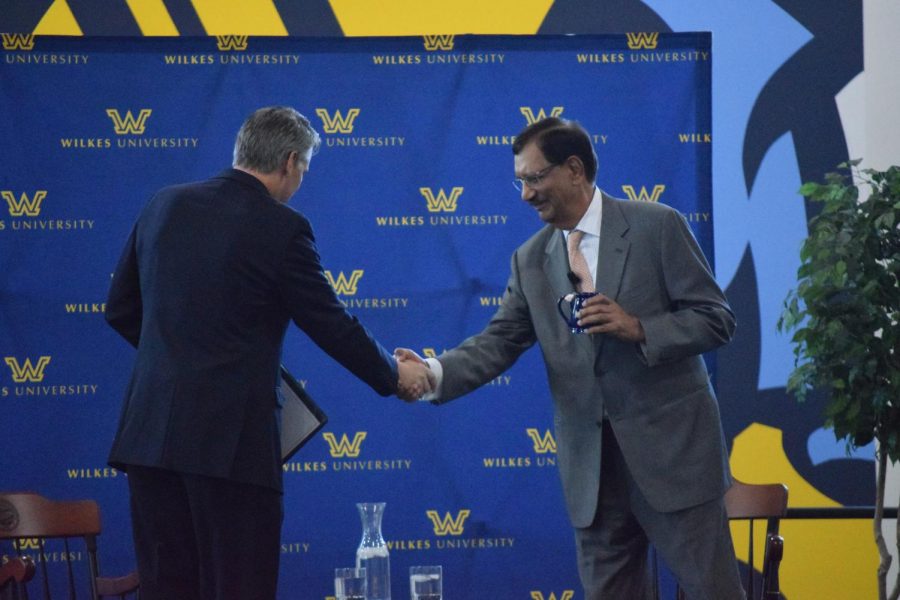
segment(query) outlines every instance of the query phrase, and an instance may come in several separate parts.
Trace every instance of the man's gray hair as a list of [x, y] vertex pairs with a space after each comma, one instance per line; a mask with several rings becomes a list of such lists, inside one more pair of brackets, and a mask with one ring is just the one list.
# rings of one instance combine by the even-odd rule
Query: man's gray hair
[[271, 173], [280, 168], [290, 153], [295, 152], [301, 157], [311, 148], [314, 155], [318, 150], [322, 140], [307, 118], [291, 107], [281, 106], [259, 108], [243, 123], [237, 135], [234, 149], [233, 166], [252, 170], [262, 173]]

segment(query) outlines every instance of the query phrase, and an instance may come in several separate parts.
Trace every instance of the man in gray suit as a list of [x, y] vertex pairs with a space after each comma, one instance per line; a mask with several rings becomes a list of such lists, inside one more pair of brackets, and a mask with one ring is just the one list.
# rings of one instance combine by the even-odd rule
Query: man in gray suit
[[[677, 211], [656, 203], [622, 201], [609, 197], [593, 185], [598, 163], [589, 137], [577, 123], [549, 117], [521, 131], [513, 146], [516, 181], [524, 199], [547, 225], [517, 249], [511, 258], [511, 273], [501, 306], [483, 331], [429, 362], [440, 382], [431, 398], [436, 404], [455, 399], [494, 379], [537, 341], [541, 347], [553, 397], [559, 466], [568, 512], [575, 531], [579, 571], [587, 599], [651, 599], [653, 583], [648, 561], [648, 543], [654, 544], [690, 599], [727, 600], [744, 598], [723, 501], [731, 478], [718, 407], [701, 354], [729, 342], [735, 326], [734, 316], [688, 226]], [[556, 311], [559, 296], [594, 289], [599, 293], [587, 301], [579, 317], [588, 334], [573, 334]], [[406, 360], [422, 360], [408, 349], [396, 351]]]

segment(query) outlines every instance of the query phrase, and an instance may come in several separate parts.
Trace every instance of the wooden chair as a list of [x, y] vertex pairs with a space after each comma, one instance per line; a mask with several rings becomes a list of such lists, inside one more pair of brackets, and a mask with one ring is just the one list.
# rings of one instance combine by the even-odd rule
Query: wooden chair
[[21, 586], [31, 580], [35, 573], [35, 566], [33, 560], [29, 557], [14, 557], [0, 565], [0, 600], [20, 600], [21, 597], [18, 592]]
[[779, 533], [780, 519], [786, 515], [788, 500], [788, 488], [782, 484], [746, 484], [735, 479], [732, 486], [725, 495], [726, 509], [730, 520], [747, 520], [749, 524], [748, 573], [747, 589], [748, 599], [754, 599], [753, 567], [754, 561], [754, 521], [765, 519], [767, 524], [764, 551], [760, 598], [766, 600], [780, 598], [779, 578], [779, 569], [783, 554], [784, 540]]
[[[780, 519], [787, 514], [788, 490], [784, 484], [747, 484], [734, 479], [733, 484], [725, 494], [726, 511], [730, 520], [748, 520], [749, 526], [748, 573], [746, 587], [748, 600], [773, 600], [781, 598], [778, 579], [780, 563], [783, 555], [784, 539], [779, 533]], [[756, 596], [754, 592], [754, 522], [763, 519], [767, 521], [760, 594]], [[682, 590], [678, 589], [677, 596], [678, 600], [685, 599]]]
[[[28, 556], [30, 552], [35, 553], [34, 560], [40, 565], [42, 597], [49, 600], [57, 585], [52, 586], [48, 558], [51, 553], [50, 549], [61, 540], [63, 553], [56, 552], [63, 558], [57, 562], [65, 565], [68, 598], [78, 598], [77, 578], [73, 565], [81, 552], [69, 542], [80, 538], [83, 542], [88, 561], [89, 596], [82, 588], [82, 597], [94, 600], [104, 597], [115, 596], [125, 598], [129, 596], [138, 597], [138, 580], [135, 572], [120, 578], [104, 578], [99, 576], [99, 566], [97, 556], [97, 538], [101, 531], [99, 507], [93, 500], [69, 501], [53, 501], [34, 493], [0, 493], [0, 541], [7, 540], [12, 544], [13, 555]], [[11, 590], [27, 600], [29, 587], [22, 581], [12, 582]]]

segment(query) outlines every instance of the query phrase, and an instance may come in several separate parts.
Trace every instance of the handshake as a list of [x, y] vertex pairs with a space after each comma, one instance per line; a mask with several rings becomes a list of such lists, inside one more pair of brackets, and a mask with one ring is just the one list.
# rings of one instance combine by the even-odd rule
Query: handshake
[[399, 378], [397, 396], [407, 402], [414, 402], [419, 400], [422, 396], [435, 391], [438, 383], [434, 373], [424, 359], [412, 350], [404, 348], [396, 348], [394, 352], [394, 357], [397, 361]]

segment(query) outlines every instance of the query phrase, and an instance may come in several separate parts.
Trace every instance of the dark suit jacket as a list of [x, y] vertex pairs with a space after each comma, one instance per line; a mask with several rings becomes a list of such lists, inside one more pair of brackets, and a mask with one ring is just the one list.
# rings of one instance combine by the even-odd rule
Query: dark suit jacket
[[280, 408], [276, 392], [282, 343], [290, 319], [320, 347], [383, 396], [396, 392], [397, 373], [395, 360], [340, 303], [322, 271], [309, 222], [301, 214], [271, 198], [261, 181], [242, 171], [230, 169], [209, 180], [163, 189], [147, 204], [132, 231], [115, 273], [107, 302], [106, 321], [138, 350], [109, 461], [112, 466], [142, 465], [222, 478], [281, 489]]
[[718, 408], [701, 354], [729, 341], [735, 325], [734, 317], [683, 217], [671, 208], [653, 203], [616, 200], [604, 194], [596, 289], [617, 301], [625, 311], [639, 317], [646, 334], [645, 345], [629, 344], [606, 335], [573, 335], [557, 311], [557, 298], [573, 291], [562, 233], [548, 225], [517, 249], [511, 260], [511, 274], [502, 304], [484, 330], [438, 358], [445, 370], [438, 403], [458, 397], [495, 378], [536, 342], [540, 344], [554, 401], [554, 418], [560, 472], [570, 518], [575, 527], [588, 527], [596, 512], [600, 479], [602, 418], [605, 409], [632, 476], [652, 506], [660, 512], [676, 511], [719, 497], [731, 482]]

